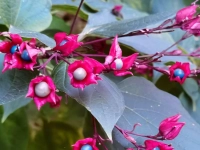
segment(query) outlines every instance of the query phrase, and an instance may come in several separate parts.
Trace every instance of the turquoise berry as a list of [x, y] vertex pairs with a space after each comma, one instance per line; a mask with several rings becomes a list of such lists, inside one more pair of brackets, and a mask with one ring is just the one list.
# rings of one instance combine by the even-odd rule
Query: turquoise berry
[[17, 45], [13, 45], [15, 46], [12, 46], [10, 50], [11, 54], [13, 54], [18, 50], [18, 46]]
[[31, 59], [29, 55], [27, 50], [24, 50], [21, 55], [21, 58], [26, 61], [31, 61]]
[[160, 150], [160, 148], [158, 147], [156, 147], [152, 150]]
[[182, 79], [184, 76], [185, 75], [183, 70], [181, 69], [175, 69], [174, 72], [174, 76], [177, 77], [178, 76]]
[[82, 145], [81, 150], [93, 150], [92, 146], [88, 144], [83, 146]]
[[66, 45], [65, 44], [69, 41], [64, 39], [60, 44], [60, 46]]

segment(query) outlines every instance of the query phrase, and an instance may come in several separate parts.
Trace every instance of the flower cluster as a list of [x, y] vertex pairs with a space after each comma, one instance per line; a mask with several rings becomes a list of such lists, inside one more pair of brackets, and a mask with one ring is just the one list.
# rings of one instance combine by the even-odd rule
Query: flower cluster
[[21, 37], [17, 34], [9, 34], [10, 38], [10, 41], [5, 41], [0, 43], [0, 52], [5, 53], [4, 62], [4, 67], [2, 71], [3, 72], [7, 71], [6, 70], [15, 68], [20, 69], [33, 70], [33, 67], [36, 63], [37, 55], [40, 51], [36, 46], [36, 41], [35, 39], [31, 39], [28, 43], [28, 41], [23, 41]]

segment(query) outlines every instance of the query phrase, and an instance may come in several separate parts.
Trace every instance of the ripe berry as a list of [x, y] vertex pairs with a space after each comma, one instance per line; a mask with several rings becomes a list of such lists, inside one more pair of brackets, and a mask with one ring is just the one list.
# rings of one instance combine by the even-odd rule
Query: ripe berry
[[13, 45], [15, 46], [12, 46], [10, 50], [11, 54], [14, 54], [18, 49], [19, 51], [19, 47], [17, 45]]
[[64, 39], [59, 45], [62, 46], [64, 45], [69, 41]]
[[29, 55], [27, 50], [24, 50], [21, 55], [21, 58], [26, 61], [31, 61], [31, 59]]
[[174, 72], [174, 76], [177, 77], [178, 76], [182, 79], [184, 76], [185, 75], [183, 70], [181, 69], [175, 69]]
[[121, 59], [117, 59], [114, 61], [116, 66], [116, 70], [120, 70], [123, 66], [123, 63]]
[[50, 92], [49, 85], [45, 82], [42, 82], [38, 83], [35, 87], [35, 94], [39, 97], [44, 97], [48, 96]]
[[88, 144], [83, 146], [82, 145], [81, 150], [93, 150], [92, 146]]
[[87, 72], [84, 70], [86, 69], [84, 69], [80, 67], [76, 69], [73, 73], [73, 75], [76, 80], [81, 81], [87, 76]]
[[152, 150], [160, 150], [160, 148], [158, 147], [156, 147]]

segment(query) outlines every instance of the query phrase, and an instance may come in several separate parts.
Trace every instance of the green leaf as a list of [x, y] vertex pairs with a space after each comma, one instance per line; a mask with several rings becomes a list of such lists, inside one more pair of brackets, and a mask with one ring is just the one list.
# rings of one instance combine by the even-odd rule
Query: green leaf
[[[192, 119], [188, 113], [182, 106], [179, 100], [175, 97], [171, 95], [156, 88], [154, 84], [143, 78], [139, 77], [131, 77], [126, 79], [119, 83], [119, 87], [124, 96], [125, 102], [126, 107], [122, 116], [117, 123], [117, 125], [125, 130], [132, 130], [134, 124], [139, 123], [143, 126], [141, 126], [136, 128], [135, 133], [143, 135], [156, 135], [158, 132], [158, 127], [161, 121], [168, 117], [172, 116], [176, 114], [181, 114], [182, 116], [179, 122], [184, 122], [186, 123], [180, 133], [178, 137], [171, 141], [165, 141], [166, 143], [170, 143], [175, 149], [179, 150], [194, 149], [198, 149], [200, 145], [200, 139], [198, 138], [200, 133], [200, 128], [199, 124]], [[130, 143], [126, 140], [118, 130], [114, 129], [113, 136], [114, 140], [119, 142], [123, 147], [130, 147]], [[139, 137], [134, 136], [138, 144], [143, 144], [144, 140], [146, 140]], [[184, 142], [186, 138], [188, 142]]]
[[199, 119], [200, 111], [200, 96], [199, 96], [197, 101], [195, 103], [195, 108], [196, 108], [194, 111], [194, 104], [192, 100], [186, 93], [182, 92], [179, 97], [179, 98], [181, 102], [184, 107], [195, 120], [200, 124], [200, 117]]
[[[62, 99], [60, 107], [57, 109], [52, 109], [52, 108], [48, 106], [50, 105], [46, 105], [41, 109], [40, 113], [42, 117], [49, 121], [53, 121], [67, 123], [67, 124], [72, 126], [78, 130], [82, 127], [84, 123], [87, 110], [81, 105], [75, 101], [75, 100], [71, 98], [66, 96], [65, 93], [62, 93], [62, 95], [60, 94], [58, 94], [62, 96]], [[35, 105], [34, 106], [35, 108]]]
[[[120, 10], [121, 15], [122, 13], [123, 19], [137, 18], [142, 16], [146, 16], [147, 14], [143, 12], [141, 12], [137, 10], [130, 7], [124, 3], [121, 3], [117, 1], [117, 2], [112, 0], [108, 1], [97, 0], [93, 1], [95, 0], [85, 0], [84, 3], [85, 4], [90, 8], [94, 10], [92, 11], [104, 11], [106, 9], [108, 12], [108, 14], [112, 14], [113, 17], [115, 17], [111, 12], [111, 11], [114, 7], [116, 5], [121, 5], [123, 6], [121, 12]], [[107, 16], [106, 18], [108, 19]]]
[[10, 114], [11, 114], [18, 109], [28, 104], [31, 100], [32, 99], [26, 98], [25, 98], [23, 94], [22, 96], [17, 99], [17, 100], [7, 103], [3, 105], [4, 111], [2, 119], [2, 122], [4, 122]]
[[[29, 83], [31, 79], [35, 77], [36, 73], [37, 72], [23, 70], [11, 69], [13, 70], [9, 70], [4, 73], [0, 73], [0, 83], [1, 81], [0, 88], [0, 105], [8, 103], [13, 101], [18, 100], [22, 97], [26, 97], [25, 96], [27, 92]], [[2, 70], [3, 66], [3, 54], [0, 54], [0, 70]]]
[[191, 78], [188, 78], [184, 83], [182, 86], [187, 95], [191, 98], [193, 105], [193, 109], [195, 112], [196, 108], [196, 101], [200, 98], [199, 89], [199, 84], [198, 86], [197, 81]]
[[[63, 5], [53, 5], [52, 9], [54, 10], [65, 11], [68, 13], [73, 14], [75, 15], [77, 10], [77, 8], [78, 7], [69, 5], [65, 5], [61, 4]], [[87, 12], [86, 14], [85, 12], [81, 10], [78, 15], [79, 17], [86, 21], [88, 18]]]
[[9, 117], [3, 124], [0, 124], [0, 141], [1, 149], [4, 150], [27, 150], [28, 142], [28, 135], [29, 131], [27, 118], [25, 113], [24, 109], [21, 109], [17, 111], [10, 116]]
[[131, 7], [135, 9], [137, 9], [141, 11], [150, 12], [151, 7], [150, 9], [151, 4], [150, 6], [152, 0], [120, 0], [124, 3], [125, 3]]
[[185, 6], [183, 0], [166, 0], [168, 1], [164, 0], [152, 0], [151, 5], [153, 14], [154, 13], [156, 13], [166, 11], [178, 11], [179, 9], [184, 7]]
[[57, 66], [55, 68], [52, 75], [54, 79], [55, 84], [56, 84], [58, 89], [65, 92], [68, 95], [73, 98], [79, 103], [85, 107], [98, 121], [101, 125], [109, 138], [111, 139], [111, 133], [113, 129], [114, 126], [121, 115], [124, 109], [124, 102], [121, 93], [114, 83], [104, 76], [101, 76], [102, 80], [98, 81], [98, 85], [90, 85], [88, 86], [83, 90], [76, 88], [75, 88], [70, 84], [70, 80], [66, 70], [67, 70], [67, 64], [62, 62]]
[[51, 7], [51, 3], [50, 0], [40, 0], [36, 2], [35, 1], [25, 0], [0, 0], [0, 14], [1, 18], [6, 25], [12, 25], [20, 28], [23, 29], [34, 31], [41, 31], [48, 27], [50, 25], [52, 18], [50, 11]]
[[60, 150], [64, 149], [68, 150], [72, 149], [72, 145], [78, 140], [82, 138], [82, 137], [78, 131], [71, 126], [65, 123], [61, 122], [48, 122], [44, 120], [43, 121], [43, 125], [40, 130], [32, 140], [31, 138], [27, 149], [30, 150], [40, 150], [38, 149], [45, 150]]
[[64, 20], [56, 16], [53, 16], [53, 19], [50, 25], [46, 30], [56, 30], [66, 32], [68, 33], [70, 29], [70, 26], [68, 25], [67, 24]]
[[17, 28], [13, 26], [10, 26], [9, 31], [10, 32], [16, 34], [18, 34], [23, 37], [30, 38], [35, 38], [37, 39], [46, 45], [52, 48], [56, 46], [56, 45], [55, 41], [51, 38], [41, 33], [32, 31], [25, 30]]
[[[113, 37], [116, 35], [122, 35], [126, 33], [142, 29], [146, 28], [151, 25], [153, 25], [160, 22], [165, 20], [170, 17], [174, 15], [174, 12], [172, 12], [166, 11], [168, 12], [164, 12], [147, 16], [139, 18], [140, 19], [130, 19], [118, 21], [116, 21], [109, 23], [97, 26], [95, 21], [98, 19], [100, 20], [98, 22], [102, 21], [103, 23], [105, 22], [98, 18], [92, 18], [88, 20], [89, 25], [87, 26], [86, 27], [80, 35], [80, 39], [88, 35], [98, 36], [109, 37]], [[99, 14], [100, 16], [102, 12], [99, 12]], [[107, 18], [107, 17], [102, 16], [102, 17]], [[110, 19], [109, 16], [108, 19]]]

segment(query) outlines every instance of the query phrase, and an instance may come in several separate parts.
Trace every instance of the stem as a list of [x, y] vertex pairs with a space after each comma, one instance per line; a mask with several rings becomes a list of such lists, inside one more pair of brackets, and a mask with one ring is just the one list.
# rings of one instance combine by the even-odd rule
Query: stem
[[88, 42], [86, 42], [83, 44], [81, 45], [83, 46], [92, 44], [104, 41], [112, 39], [114, 37], [110, 37], [108, 38], [104, 38], [92, 41]]
[[73, 28], [75, 24], [75, 22], [79, 12], [84, 0], [81, 0], [81, 1], [79, 5], [78, 10], [77, 10], [72, 24], [70, 30], [69, 34], [71, 34], [73, 30]]

